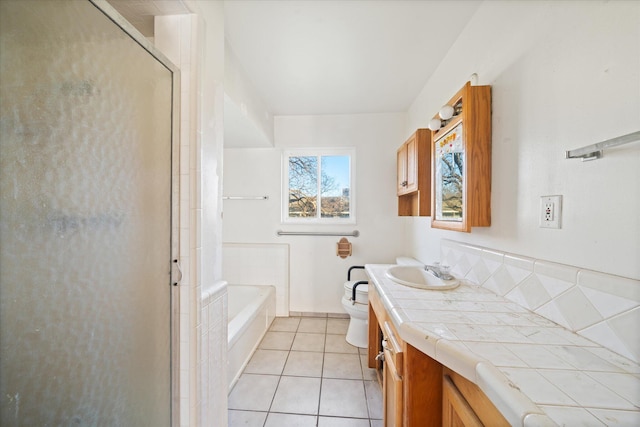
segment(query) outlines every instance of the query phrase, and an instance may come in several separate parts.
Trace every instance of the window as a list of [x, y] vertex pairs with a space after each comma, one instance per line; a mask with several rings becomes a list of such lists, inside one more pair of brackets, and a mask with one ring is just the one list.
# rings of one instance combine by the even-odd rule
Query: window
[[354, 149], [342, 149], [314, 150], [313, 149], [285, 151], [283, 161], [284, 172], [283, 195], [283, 222], [296, 223], [355, 223], [354, 193], [353, 188], [354, 166]]

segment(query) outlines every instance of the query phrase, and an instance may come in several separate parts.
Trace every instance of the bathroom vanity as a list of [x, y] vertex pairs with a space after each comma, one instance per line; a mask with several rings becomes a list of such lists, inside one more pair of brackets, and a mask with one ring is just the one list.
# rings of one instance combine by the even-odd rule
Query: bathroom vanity
[[640, 390], [640, 366], [489, 290], [465, 280], [457, 288], [446, 290], [424, 290], [396, 283], [387, 273], [393, 265], [371, 265], [366, 265], [366, 272], [369, 277], [369, 323], [368, 366], [377, 369], [383, 390], [384, 425], [397, 427], [450, 426], [514, 426], [535, 427], [556, 426], [571, 420], [589, 419], [595, 425], [601, 418], [606, 425], [640, 425], [640, 396], [632, 390]]
[[508, 426], [509, 424], [491, 402], [476, 385], [404, 341], [394, 326], [389, 313], [374, 286], [369, 289], [369, 344], [368, 355], [369, 367], [377, 369], [383, 392], [384, 427], [419, 426]]

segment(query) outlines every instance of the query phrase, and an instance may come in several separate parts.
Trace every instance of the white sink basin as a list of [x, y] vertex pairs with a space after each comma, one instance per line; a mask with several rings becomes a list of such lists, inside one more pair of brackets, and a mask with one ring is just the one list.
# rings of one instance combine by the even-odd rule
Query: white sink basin
[[460, 282], [456, 279], [448, 280], [443, 280], [434, 276], [433, 274], [425, 270], [424, 267], [410, 266], [395, 266], [389, 268], [386, 272], [386, 276], [393, 281], [402, 285], [421, 289], [436, 290], [446, 290], [453, 289], [459, 286]]

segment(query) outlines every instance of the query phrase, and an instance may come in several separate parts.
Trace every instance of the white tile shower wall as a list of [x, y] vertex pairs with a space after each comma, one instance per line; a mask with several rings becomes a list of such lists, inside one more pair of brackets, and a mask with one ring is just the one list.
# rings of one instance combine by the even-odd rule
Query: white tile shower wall
[[223, 243], [222, 262], [223, 277], [229, 284], [250, 285], [269, 285], [276, 287], [276, 316], [289, 316], [289, 244], [227, 243]]
[[201, 346], [201, 394], [200, 417], [203, 425], [212, 425], [214, 420], [222, 425], [227, 425], [227, 420], [218, 419], [219, 414], [227, 415], [227, 402], [219, 396], [227, 397], [227, 372], [220, 366], [227, 366], [227, 346], [219, 343], [227, 343], [228, 327], [228, 306], [226, 282], [220, 281], [203, 294], [202, 301]]
[[530, 310], [619, 354], [636, 362], [640, 361], [640, 340], [637, 336], [637, 326], [640, 322], [640, 281], [622, 277], [502, 252], [495, 250], [444, 239], [441, 243], [441, 263], [450, 265], [454, 275], [464, 278], [473, 284], [482, 286]]
[[199, 360], [200, 349], [198, 344], [202, 329], [200, 325], [201, 319], [200, 279], [198, 273], [199, 236], [200, 196], [197, 190], [197, 183], [201, 179], [198, 167], [199, 155], [197, 144], [197, 106], [198, 78], [197, 44], [198, 19], [196, 15], [175, 15], [171, 16], [156, 16], [154, 23], [154, 43], [180, 70], [180, 109], [179, 210], [179, 237], [180, 261], [183, 273], [180, 289], [180, 379], [180, 426], [199, 426], [200, 386], [200, 369], [203, 362]]

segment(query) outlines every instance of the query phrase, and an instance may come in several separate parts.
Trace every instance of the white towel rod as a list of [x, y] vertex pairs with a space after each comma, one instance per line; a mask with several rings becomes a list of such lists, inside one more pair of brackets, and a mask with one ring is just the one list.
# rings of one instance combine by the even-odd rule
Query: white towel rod
[[599, 159], [603, 156], [603, 149], [613, 147], [640, 140], [640, 131], [631, 133], [594, 144], [577, 149], [565, 151], [565, 158], [569, 159], [576, 158], [580, 158], [584, 161]]
[[298, 232], [286, 231], [278, 230], [276, 234], [279, 236], [347, 236], [358, 237], [360, 234], [358, 230], [355, 230], [351, 232], [343, 232], [345, 233], [337, 232]]
[[223, 196], [222, 199], [225, 200], [268, 200], [270, 196]]

